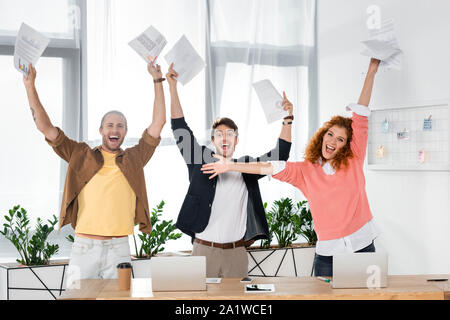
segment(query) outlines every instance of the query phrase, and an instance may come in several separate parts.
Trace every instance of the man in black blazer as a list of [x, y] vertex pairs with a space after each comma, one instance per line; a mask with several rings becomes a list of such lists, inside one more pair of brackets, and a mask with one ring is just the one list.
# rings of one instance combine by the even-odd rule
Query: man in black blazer
[[[181, 231], [193, 238], [193, 250], [192, 255], [201, 256], [206, 256], [206, 277], [224, 277], [231, 278], [248, 276], [248, 259], [245, 247], [259, 239], [268, 239], [269, 233], [265, 212], [259, 189], [258, 180], [265, 176], [227, 172], [211, 179], [200, 170], [203, 164], [218, 161], [212, 156], [216, 153], [226, 158], [231, 159], [238, 141], [238, 129], [234, 121], [228, 118], [220, 118], [215, 121], [211, 130], [211, 141], [215, 147], [215, 151], [198, 143], [193, 133], [185, 121], [177, 90], [177, 74], [172, 63], [166, 77], [169, 83], [171, 102], [171, 124], [175, 139], [188, 168], [190, 185], [178, 217], [176, 225]], [[242, 162], [288, 160], [291, 144], [292, 105], [283, 92], [284, 96], [283, 104], [284, 110], [289, 110], [290, 115], [283, 123], [282, 130], [275, 148], [262, 156], [255, 158], [248, 156], [232, 160]]]

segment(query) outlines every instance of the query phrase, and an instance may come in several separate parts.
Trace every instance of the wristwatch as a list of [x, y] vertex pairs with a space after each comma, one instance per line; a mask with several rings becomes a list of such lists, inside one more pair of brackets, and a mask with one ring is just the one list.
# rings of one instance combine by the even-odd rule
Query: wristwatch
[[[291, 125], [294, 119], [294, 116], [292, 115], [288, 116], [287, 116], [283, 118], [284, 120], [283, 120], [282, 124], [285, 125]], [[290, 120], [292, 121], [284, 121], [285, 120]]]
[[160, 78], [158, 79], [154, 79], [153, 82], [156, 83], [162, 82], [166, 80], [165, 78]]

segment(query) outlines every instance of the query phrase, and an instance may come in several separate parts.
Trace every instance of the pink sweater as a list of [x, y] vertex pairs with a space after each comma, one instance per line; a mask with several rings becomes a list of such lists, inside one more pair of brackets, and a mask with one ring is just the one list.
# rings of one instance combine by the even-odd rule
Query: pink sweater
[[308, 200], [316, 232], [319, 240], [330, 240], [345, 237], [355, 232], [373, 218], [371, 213], [365, 189], [365, 179], [363, 170], [368, 134], [368, 118], [354, 113], [352, 119], [353, 134], [351, 144], [351, 149], [355, 158], [349, 159], [349, 168], [337, 170], [334, 175], [326, 175], [319, 163], [312, 163], [308, 161], [300, 162], [287, 162], [284, 170], [272, 177], [291, 184], [299, 189]]

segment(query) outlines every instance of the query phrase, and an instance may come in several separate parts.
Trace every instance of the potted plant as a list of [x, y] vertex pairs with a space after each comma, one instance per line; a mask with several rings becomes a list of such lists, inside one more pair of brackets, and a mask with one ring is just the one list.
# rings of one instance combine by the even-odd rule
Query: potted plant
[[[266, 214], [268, 222], [270, 237], [268, 240], [262, 240], [259, 247], [251, 247], [247, 250], [249, 257], [249, 275], [258, 276], [311, 276], [317, 236], [314, 230], [311, 213], [306, 200], [294, 204], [291, 198], [282, 198], [274, 202], [271, 208]], [[307, 242], [305, 243], [293, 243], [298, 240], [301, 235]], [[278, 243], [277, 246], [270, 245], [275, 237]], [[263, 205], [267, 208], [267, 202]]]
[[141, 233], [137, 234], [140, 241], [140, 245], [139, 249], [136, 239], [136, 236], [133, 235], [135, 250], [135, 256], [132, 256], [133, 274], [134, 278], [150, 277], [150, 260], [152, 256], [160, 255], [164, 250], [163, 246], [167, 241], [179, 239], [182, 235], [181, 233], [175, 233], [176, 227], [173, 223], [173, 219], [168, 221], [165, 220], [159, 221], [162, 214], [165, 203], [166, 202], [162, 201], [152, 209], [151, 216], [152, 232], [149, 234]]
[[59, 261], [50, 261], [51, 257], [58, 252], [59, 248], [58, 244], [51, 244], [47, 242], [48, 237], [58, 222], [57, 216], [53, 215], [53, 220], [47, 220], [48, 224], [38, 218], [34, 232], [31, 232], [30, 226], [30, 222], [27, 211], [19, 205], [12, 208], [4, 218], [7, 222], [3, 224], [3, 229], [0, 233], [14, 245], [21, 257], [14, 263], [6, 263], [0, 265], [0, 277], [2, 286], [0, 289], [0, 299], [55, 299], [62, 293], [64, 285], [64, 275], [67, 265], [67, 261], [63, 260]]

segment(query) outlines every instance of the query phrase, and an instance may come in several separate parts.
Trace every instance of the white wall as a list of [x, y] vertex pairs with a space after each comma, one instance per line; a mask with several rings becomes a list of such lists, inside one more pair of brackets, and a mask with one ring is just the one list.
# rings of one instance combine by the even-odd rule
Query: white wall
[[[350, 102], [357, 102], [369, 61], [367, 57], [359, 55], [363, 48], [360, 42], [368, 37], [366, 9], [371, 5], [378, 5], [381, 9], [381, 20], [394, 19], [396, 33], [401, 47], [405, 53], [402, 71], [391, 71], [379, 72], [376, 79], [371, 105], [378, 106], [446, 99], [450, 99], [450, 1], [444, 0], [425, 1], [421, 0], [318, 0], [319, 95], [320, 99], [320, 118], [321, 124], [335, 114], [346, 114], [344, 108]], [[389, 252], [389, 274], [411, 274], [450, 273], [450, 172], [387, 172], [366, 170], [366, 188], [372, 212], [382, 233], [376, 242], [377, 248]]]

